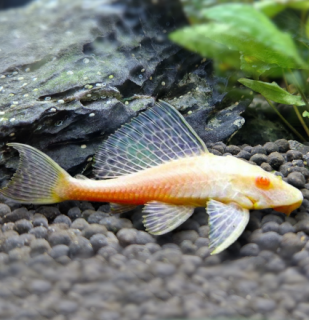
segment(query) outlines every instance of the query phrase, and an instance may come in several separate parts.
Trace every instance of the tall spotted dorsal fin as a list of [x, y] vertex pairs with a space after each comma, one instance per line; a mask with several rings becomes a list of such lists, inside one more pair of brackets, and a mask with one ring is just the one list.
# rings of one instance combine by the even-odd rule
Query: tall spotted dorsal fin
[[95, 157], [94, 172], [98, 179], [107, 178], [113, 178], [132, 173], [162, 164], [162, 163], [186, 157], [199, 155], [208, 151], [204, 143], [198, 136], [192, 128], [178, 111], [168, 103], [162, 101], [151, 108], [140, 114], [129, 123], [125, 124], [106, 140], [99, 149]]

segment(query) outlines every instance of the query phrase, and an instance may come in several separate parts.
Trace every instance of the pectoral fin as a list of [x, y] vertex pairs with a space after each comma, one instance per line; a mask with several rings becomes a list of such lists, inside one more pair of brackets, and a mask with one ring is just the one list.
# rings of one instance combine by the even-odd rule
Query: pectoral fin
[[209, 226], [210, 228], [209, 235], [211, 254], [215, 254], [219, 253], [228, 247], [237, 240], [244, 230], [248, 223], [249, 219], [249, 210], [243, 208], [238, 205], [233, 203], [227, 204], [222, 203], [215, 200], [210, 200], [207, 204], [207, 212], [209, 216]]
[[152, 234], [157, 235], [161, 235], [173, 230], [189, 218], [192, 214], [195, 208], [191, 206], [179, 205], [175, 205], [154, 201], [153, 201], [146, 204], [143, 210], [144, 215], [143, 216], [143, 222], [147, 231]]

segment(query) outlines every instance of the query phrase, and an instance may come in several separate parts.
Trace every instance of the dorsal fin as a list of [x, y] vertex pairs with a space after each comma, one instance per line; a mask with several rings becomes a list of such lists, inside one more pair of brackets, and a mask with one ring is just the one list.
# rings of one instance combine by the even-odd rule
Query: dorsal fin
[[178, 111], [168, 103], [162, 101], [151, 108], [140, 114], [129, 123], [125, 124], [106, 140], [99, 149], [95, 157], [94, 172], [97, 178], [112, 178], [133, 173], [173, 160], [189, 156], [194, 156], [199, 155], [208, 151], [204, 143], [198, 136], [192, 128]]

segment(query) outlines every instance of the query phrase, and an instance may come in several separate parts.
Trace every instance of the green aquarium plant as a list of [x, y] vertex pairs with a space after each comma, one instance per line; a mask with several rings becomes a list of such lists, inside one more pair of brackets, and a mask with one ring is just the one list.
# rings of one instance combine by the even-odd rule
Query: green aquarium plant
[[[205, 0], [183, 0], [183, 6], [191, 25], [177, 30], [170, 34], [170, 38], [176, 43], [205, 57], [213, 59], [215, 68], [218, 73], [225, 75], [231, 70], [236, 71], [238, 82], [263, 96], [288, 127], [303, 141], [307, 141], [284, 117], [277, 108], [276, 104], [290, 105], [294, 110], [308, 137], [309, 131], [304, 117], [309, 117], [309, 106], [307, 97], [309, 76], [309, 17], [308, 13], [309, 7], [309, 1], [297, 0], [282, 0], [244, 1], [240, 2]], [[276, 20], [278, 15], [287, 15], [287, 22], [292, 21], [293, 25], [292, 32], [287, 28], [292, 24], [288, 23], [281, 25]], [[302, 115], [299, 110], [300, 106], [306, 108]], [[271, 80], [275, 78], [277, 82]]]

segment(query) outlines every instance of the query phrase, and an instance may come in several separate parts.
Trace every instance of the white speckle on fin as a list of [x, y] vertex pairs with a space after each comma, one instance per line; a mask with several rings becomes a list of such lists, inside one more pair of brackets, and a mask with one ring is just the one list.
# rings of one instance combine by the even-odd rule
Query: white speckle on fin
[[209, 235], [211, 254], [215, 254], [219, 253], [224, 250], [237, 240], [244, 230], [248, 223], [249, 219], [249, 210], [243, 208], [233, 203], [229, 204], [225, 204], [214, 200], [210, 200], [207, 204], [207, 212], [209, 215], [209, 226], [210, 228]]
[[140, 114], [129, 123], [125, 124], [105, 141], [103, 143], [95, 157], [94, 172], [97, 178], [112, 178], [133, 173], [142, 170], [159, 165], [168, 161], [178, 159], [189, 156], [196, 156], [208, 151], [204, 143], [197, 135], [192, 128], [175, 108], [165, 102], [162, 101], [153, 107]]
[[145, 227], [148, 232], [154, 235], [161, 235], [171, 231], [175, 229], [190, 217], [193, 213], [194, 207], [190, 206], [180, 205], [175, 205], [154, 201], [153, 201], [146, 204], [143, 210], [143, 222]]

